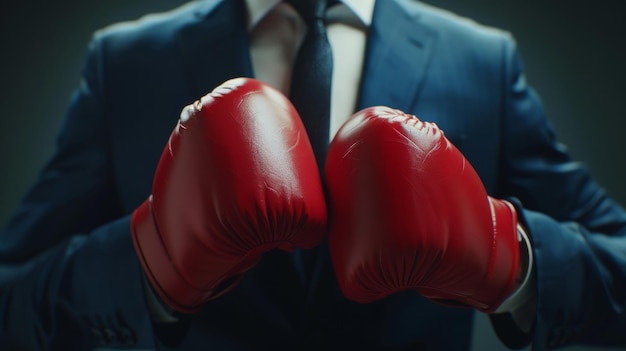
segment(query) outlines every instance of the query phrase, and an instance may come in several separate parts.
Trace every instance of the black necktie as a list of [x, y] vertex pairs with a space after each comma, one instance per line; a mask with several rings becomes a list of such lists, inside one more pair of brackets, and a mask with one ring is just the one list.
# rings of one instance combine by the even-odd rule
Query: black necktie
[[[323, 175], [323, 168], [329, 140], [330, 110], [332, 67], [332, 51], [327, 37], [324, 19], [326, 7], [335, 0], [287, 0], [297, 10], [307, 27], [307, 32], [296, 57], [292, 73], [290, 92], [290, 99], [299, 113], [305, 127], [315, 155], [320, 174]], [[311, 279], [318, 263], [319, 247], [311, 250], [301, 250], [301, 255], [308, 284], [312, 284]]]
[[332, 67], [332, 51], [326, 33], [324, 19], [326, 7], [334, 0], [289, 0], [288, 2], [297, 10], [307, 26], [307, 32], [296, 57], [292, 74], [290, 93], [290, 98], [300, 115], [309, 137], [321, 175], [323, 173], [324, 161], [329, 139], [330, 111]]

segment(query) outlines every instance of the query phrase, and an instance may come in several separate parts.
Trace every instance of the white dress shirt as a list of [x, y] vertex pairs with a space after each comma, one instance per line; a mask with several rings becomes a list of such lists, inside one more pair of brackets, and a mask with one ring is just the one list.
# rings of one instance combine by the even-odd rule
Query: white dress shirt
[[[371, 23], [375, 0], [345, 0], [329, 8], [326, 13], [327, 31], [333, 54], [333, 70], [331, 90], [331, 117], [329, 138], [333, 137], [341, 125], [354, 113], [362, 70], [367, 31]], [[292, 6], [279, 0], [246, 0], [248, 15], [247, 23], [250, 36], [250, 54], [255, 77], [288, 95], [293, 64], [299, 47], [306, 33], [306, 25]]]

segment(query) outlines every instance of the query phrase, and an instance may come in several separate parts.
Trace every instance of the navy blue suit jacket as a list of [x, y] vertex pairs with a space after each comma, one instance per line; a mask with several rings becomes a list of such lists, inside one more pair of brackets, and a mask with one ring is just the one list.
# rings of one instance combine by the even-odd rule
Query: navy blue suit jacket
[[[226, 350], [280, 348], [379, 347], [462, 351], [470, 346], [472, 311], [435, 305], [413, 292], [400, 293], [367, 306], [346, 301], [339, 292], [323, 245], [313, 281], [304, 281], [297, 253], [269, 252], [234, 290], [172, 326], [152, 325], [146, 305], [141, 270], [130, 239], [129, 214], [150, 194], [152, 177], [161, 153], [182, 108], [229, 78], [253, 75], [248, 50], [243, 6], [240, 1], [202, 0], [164, 14], [147, 17], [135, 22], [115, 25], [96, 33], [89, 47], [82, 78], [58, 137], [58, 148], [0, 235], [0, 349], [84, 349], [92, 346], [161, 347]], [[526, 84], [514, 41], [507, 32], [485, 27], [412, 0], [377, 1], [369, 34], [357, 109], [375, 105], [390, 106], [437, 123], [474, 166], [492, 197], [518, 198], [522, 219], [532, 236], [537, 283], [537, 317], [531, 338], [538, 349], [571, 343], [626, 344], [626, 213], [613, 202], [556, 140], [536, 95]], [[519, 342], [511, 322], [494, 318], [494, 326], [507, 344]]]

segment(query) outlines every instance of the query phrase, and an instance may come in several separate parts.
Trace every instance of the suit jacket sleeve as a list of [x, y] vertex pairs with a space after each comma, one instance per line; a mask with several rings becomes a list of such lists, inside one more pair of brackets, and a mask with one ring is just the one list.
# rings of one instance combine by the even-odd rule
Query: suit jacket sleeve
[[[545, 116], [538, 97], [526, 84], [514, 41], [507, 37], [504, 53], [507, 92], [504, 98], [503, 145], [501, 157], [502, 172], [498, 189], [501, 197], [513, 196], [519, 199], [523, 208], [521, 218], [529, 230], [534, 250], [537, 293], [535, 329], [532, 338], [535, 349], [553, 348], [571, 344], [589, 344], [613, 346], [626, 344], [626, 316], [624, 312], [626, 307], [626, 214], [621, 206], [609, 198], [603, 189], [596, 184], [582, 164], [572, 160], [564, 146], [556, 141], [554, 133]], [[506, 344], [519, 344], [511, 332], [511, 325], [492, 317], [495, 329]]]
[[104, 117], [105, 99], [101, 80], [98, 41], [94, 40], [89, 50], [80, 87], [73, 97], [58, 139], [55, 153], [0, 234], [0, 348], [20, 350], [57, 349], [62, 350], [87, 349], [93, 346], [124, 346], [149, 347], [153, 344], [149, 317], [145, 305], [141, 281], [141, 269], [132, 245], [129, 226], [130, 218], [122, 213], [115, 188], [110, 157], [108, 125]]

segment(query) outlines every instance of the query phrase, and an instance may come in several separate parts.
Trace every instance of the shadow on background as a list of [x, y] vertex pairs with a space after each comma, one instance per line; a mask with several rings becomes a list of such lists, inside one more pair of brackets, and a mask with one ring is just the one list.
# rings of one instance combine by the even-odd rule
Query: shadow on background
[[[589, 2], [556, 0], [501, 1], [497, 0], [432, 0], [427, 2], [473, 18], [483, 23], [511, 31], [518, 41], [529, 81], [540, 94], [560, 140], [568, 145], [573, 156], [587, 165], [599, 183], [620, 203], [626, 204], [626, 166], [623, 155], [626, 150], [626, 117], [622, 106], [626, 95], [626, 41], [622, 2], [618, 0], [598, 2], [591, 6]], [[0, 18], [0, 41], [2, 48], [0, 67], [0, 94], [2, 169], [0, 173], [0, 226], [4, 223], [53, 150], [55, 136], [71, 93], [78, 83], [80, 70], [87, 43], [93, 31], [114, 22], [136, 18], [147, 12], [167, 10], [184, 2], [180, 0], [90, 1], [65, 0], [53, 2], [26, 1], [5, 5]], [[505, 350], [493, 334], [484, 316], [478, 316], [473, 350]], [[588, 348], [574, 348], [566, 350], [592, 350]]]

